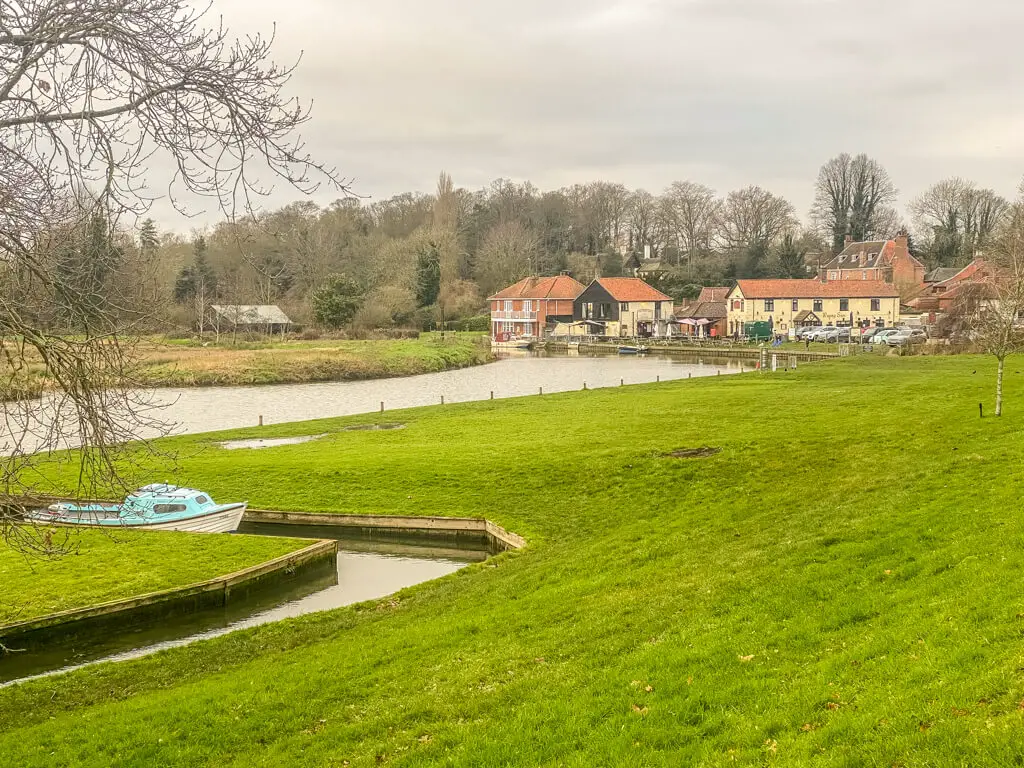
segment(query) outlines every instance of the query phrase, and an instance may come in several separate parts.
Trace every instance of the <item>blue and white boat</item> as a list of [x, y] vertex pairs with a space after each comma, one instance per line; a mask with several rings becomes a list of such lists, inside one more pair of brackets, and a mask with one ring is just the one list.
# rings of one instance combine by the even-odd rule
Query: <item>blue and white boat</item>
[[209, 494], [193, 489], [158, 483], [145, 486], [129, 495], [122, 504], [75, 504], [67, 501], [53, 504], [47, 508], [29, 513], [25, 516], [36, 522], [53, 525], [183, 531], [218, 533], [235, 531], [239, 526], [248, 503], [216, 504]]

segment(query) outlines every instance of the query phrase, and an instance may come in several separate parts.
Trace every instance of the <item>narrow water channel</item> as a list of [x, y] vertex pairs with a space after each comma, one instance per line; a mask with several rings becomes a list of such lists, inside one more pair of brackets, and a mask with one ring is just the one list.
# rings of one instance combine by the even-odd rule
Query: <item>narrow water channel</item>
[[[407, 587], [444, 576], [486, 558], [489, 553], [479, 542], [445, 541], [441, 544], [426, 543], [421, 539], [340, 539], [335, 571], [326, 570], [274, 588], [268, 588], [224, 606], [185, 615], [166, 617], [151, 624], [124, 629], [115, 634], [85, 633], [0, 656], [0, 687], [28, 679], [64, 672], [104, 661], [123, 661], [262, 624], [384, 597]], [[339, 529], [244, 523], [239, 532], [317, 538], [339, 538]]]

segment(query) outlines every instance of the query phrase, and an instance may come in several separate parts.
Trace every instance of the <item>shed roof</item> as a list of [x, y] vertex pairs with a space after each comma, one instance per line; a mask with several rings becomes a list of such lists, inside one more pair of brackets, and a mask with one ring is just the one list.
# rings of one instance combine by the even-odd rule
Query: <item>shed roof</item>
[[699, 300], [688, 306], [679, 308], [675, 313], [676, 319], [691, 318], [698, 319], [698, 318], [714, 320], [715, 319], [722, 319], [727, 317], [727, 301], [701, 301]]
[[212, 309], [222, 318], [236, 325], [274, 325], [291, 324], [291, 319], [276, 305], [212, 305]]
[[737, 281], [737, 287], [745, 299], [826, 298], [868, 298], [899, 297], [899, 292], [893, 285], [880, 281], [848, 280], [823, 281], [808, 279], [752, 279]]
[[558, 276], [544, 277], [533, 276], [527, 277], [489, 297], [490, 300], [505, 299], [574, 299], [584, 290], [585, 286], [567, 274]]
[[672, 301], [671, 297], [654, 288], [639, 278], [628, 278], [622, 277], [610, 278], [598, 278], [595, 282], [605, 289], [612, 298], [620, 302], [645, 302]]

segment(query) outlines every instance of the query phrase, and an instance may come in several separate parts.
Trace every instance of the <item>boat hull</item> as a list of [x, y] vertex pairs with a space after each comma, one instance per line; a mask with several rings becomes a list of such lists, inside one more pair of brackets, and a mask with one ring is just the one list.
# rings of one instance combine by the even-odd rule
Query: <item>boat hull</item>
[[171, 520], [165, 522], [153, 521], [136, 522], [117, 519], [100, 521], [96, 518], [74, 518], [48, 514], [44, 512], [27, 515], [28, 518], [37, 523], [65, 527], [86, 527], [90, 528], [177, 531], [208, 533], [224, 533], [236, 531], [241, 522], [247, 507], [247, 502], [237, 504], [225, 505], [221, 508], [211, 512], [183, 519]]

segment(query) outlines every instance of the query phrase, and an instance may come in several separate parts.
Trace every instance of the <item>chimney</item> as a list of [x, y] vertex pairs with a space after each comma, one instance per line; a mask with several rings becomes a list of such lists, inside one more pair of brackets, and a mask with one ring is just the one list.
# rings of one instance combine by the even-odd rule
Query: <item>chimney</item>
[[851, 234], [846, 234], [844, 238], [844, 249], [853, 243], [853, 238]]
[[906, 231], [900, 230], [895, 238], [895, 245], [897, 250], [905, 252], [908, 250], [908, 235]]

